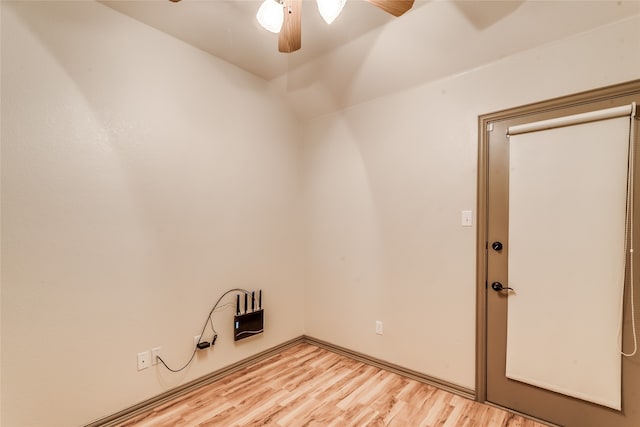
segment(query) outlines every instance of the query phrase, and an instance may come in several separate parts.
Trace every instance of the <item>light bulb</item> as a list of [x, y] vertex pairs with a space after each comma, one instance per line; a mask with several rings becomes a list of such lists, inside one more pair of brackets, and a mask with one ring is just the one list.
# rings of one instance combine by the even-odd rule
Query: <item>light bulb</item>
[[284, 19], [284, 14], [283, 5], [276, 0], [265, 0], [260, 7], [257, 13], [256, 17], [261, 26], [267, 30], [274, 33], [280, 33]]
[[338, 16], [342, 10], [347, 0], [316, 0], [320, 14], [327, 24], [331, 24]]

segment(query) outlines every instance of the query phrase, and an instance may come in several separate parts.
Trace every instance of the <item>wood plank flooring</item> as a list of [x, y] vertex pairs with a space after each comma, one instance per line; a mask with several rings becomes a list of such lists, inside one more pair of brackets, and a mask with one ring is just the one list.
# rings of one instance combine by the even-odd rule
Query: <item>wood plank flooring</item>
[[323, 426], [399, 426], [486, 427], [493, 426], [526, 427], [545, 427], [543, 425], [514, 414], [458, 396], [431, 386], [372, 366], [309, 344], [299, 344], [269, 358], [122, 423], [119, 427], [196, 426]]

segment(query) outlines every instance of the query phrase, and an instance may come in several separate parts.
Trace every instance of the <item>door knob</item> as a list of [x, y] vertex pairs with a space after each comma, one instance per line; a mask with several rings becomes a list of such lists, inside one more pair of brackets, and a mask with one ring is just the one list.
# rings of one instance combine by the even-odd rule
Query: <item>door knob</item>
[[501, 242], [497, 241], [494, 241], [491, 246], [493, 250], [497, 251], [501, 251], [503, 248], [503, 246]]
[[513, 291], [513, 288], [508, 287], [504, 287], [500, 282], [493, 282], [491, 285], [492, 289], [495, 291], [499, 292], [505, 290], [509, 291], [509, 290]]

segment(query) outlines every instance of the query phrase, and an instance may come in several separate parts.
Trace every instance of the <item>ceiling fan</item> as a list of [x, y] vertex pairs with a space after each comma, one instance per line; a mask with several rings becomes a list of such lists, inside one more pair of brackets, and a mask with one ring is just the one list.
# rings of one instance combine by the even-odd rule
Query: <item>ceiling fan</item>
[[[275, 33], [279, 33], [278, 48], [280, 52], [289, 53], [301, 49], [301, 16], [302, 0], [264, 0], [256, 16], [261, 25], [266, 29]], [[412, 8], [415, 0], [366, 0], [371, 4], [396, 17], [400, 16]], [[345, 4], [346, 0], [316, 0], [321, 16], [329, 24], [338, 16]], [[182, 0], [169, 0], [176, 3]]]

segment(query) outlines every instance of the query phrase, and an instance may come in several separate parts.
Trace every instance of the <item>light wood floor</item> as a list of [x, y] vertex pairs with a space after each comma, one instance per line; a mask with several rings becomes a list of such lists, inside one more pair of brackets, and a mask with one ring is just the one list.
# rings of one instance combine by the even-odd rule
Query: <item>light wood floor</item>
[[433, 387], [308, 344], [300, 344], [163, 405], [123, 423], [119, 427], [168, 426], [324, 426], [397, 426], [401, 427], [426, 426], [478, 426], [545, 427], [540, 424], [508, 412], [461, 397]]

